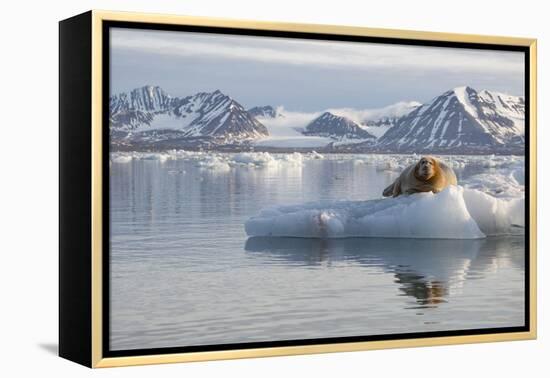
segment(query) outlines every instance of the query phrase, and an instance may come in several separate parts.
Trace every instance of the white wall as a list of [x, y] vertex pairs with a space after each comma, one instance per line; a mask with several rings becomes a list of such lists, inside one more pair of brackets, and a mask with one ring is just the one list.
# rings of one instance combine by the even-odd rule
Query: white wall
[[289, 0], [247, 1], [182, 0], [178, 1], [158, 0], [35, 2], [19, 0], [3, 2], [1, 31], [0, 146], [2, 176], [0, 183], [0, 215], [2, 220], [0, 273], [1, 293], [0, 372], [5, 377], [27, 374], [77, 377], [92, 374], [88, 370], [54, 356], [53, 350], [57, 342], [57, 62], [57, 21], [92, 8], [210, 16], [308, 23], [320, 23], [467, 33], [535, 37], [539, 39], [539, 166], [539, 216], [539, 341], [408, 349], [233, 361], [113, 369], [96, 372], [97, 376], [253, 376], [269, 377], [318, 375], [456, 377], [489, 375], [495, 377], [541, 376], [548, 367], [549, 346], [548, 309], [544, 296], [548, 297], [548, 237], [543, 230], [550, 230], [549, 218], [542, 209], [549, 210], [547, 169], [543, 167], [549, 156], [547, 123], [549, 102], [548, 69], [550, 58], [548, 15], [543, 1], [466, 0], [456, 1], [362, 1], [340, 0], [330, 2]]

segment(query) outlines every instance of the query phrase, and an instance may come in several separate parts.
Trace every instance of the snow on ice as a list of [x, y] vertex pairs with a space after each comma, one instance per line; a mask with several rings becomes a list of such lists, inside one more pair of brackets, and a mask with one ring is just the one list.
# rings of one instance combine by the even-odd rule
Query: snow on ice
[[248, 236], [310, 237], [317, 238], [372, 237], [433, 238], [478, 239], [485, 236], [467, 210], [461, 188], [452, 187], [436, 195], [432, 193], [423, 193], [389, 199], [372, 200], [359, 202], [353, 201], [317, 202], [301, 205], [274, 207], [262, 210], [258, 216], [249, 219], [244, 226]]
[[437, 194], [431, 193], [421, 193], [393, 198], [363, 201], [323, 201], [290, 206], [269, 207], [262, 210], [259, 215], [251, 218], [245, 223], [245, 231], [250, 236], [325, 238], [368, 237], [401, 238], [466, 239], [479, 239], [491, 235], [511, 234], [523, 232], [523, 213], [524, 201], [520, 199], [498, 199], [475, 189], [466, 189], [460, 186], [451, 186]]

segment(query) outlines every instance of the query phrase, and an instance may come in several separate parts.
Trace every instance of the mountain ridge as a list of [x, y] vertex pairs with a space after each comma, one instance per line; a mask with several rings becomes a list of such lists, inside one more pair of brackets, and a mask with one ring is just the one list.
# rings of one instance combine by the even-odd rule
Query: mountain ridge
[[[339, 109], [325, 111], [300, 128], [295, 128], [302, 137], [328, 137], [325, 149], [329, 152], [365, 152], [398, 153], [426, 152], [473, 153], [508, 152], [521, 153], [524, 144], [525, 102], [523, 97], [486, 90], [477, 91], [467, 85], [446, 91], [425, 104], [414, 102], [401, 102], [379, 109], [369, 110]], [[261, 121], [278, 121], [269, 125], [283, 124], [292, 125], [289, 113], [269, 105], [257, 106], [247, 109], [238, 102], [218, 89], [212, 92], [200, 92], [184, 97], [173, 97], [158, 86], [147, 85], [109, 97], [109, 118], [112, 145], [116, 148], [200, 148], [225, 149], [254, 148], [254, 142], [270, 136], [270, 131]], [[336, 145], [328, 141], [338, 141]]]
[[260, 138], [268, 135], [267, 128], [248, 113], [240, 103], [218, 90], [211, 92], [200, 92], [190, 96], [182, 97], [172, 97], [158, 87], [146, 86], [135, 89], [128, 93], [121, 93], [110, 98], [110, 125], [115, 144], [118, 143], [151, 145], [157, 142], [164, 142], [171, 138], [175, 140], [192, 139], [198, 140], [207, 139], [215, 144], [225, 143], [229, 141], [240, 142]]
[[[506, 148], [508, 143], [516, 143], [517, 138], [521, 136], [523, 131], [521, 119], [522, 113], [521, 108], [522, 98], [515, 96], [508, 96], [506, 101], [500, 96], [488, 91], [478, 92], [472, 88], [467, 86], [452, 89], [435, 98], [403, 117], [381, 137], [377, 144], [377, 148], [403, 152], [420, 151], [432, 149], [480, 150]], [[512, 113], [516, 115], [515, 119], [510, 118]]]

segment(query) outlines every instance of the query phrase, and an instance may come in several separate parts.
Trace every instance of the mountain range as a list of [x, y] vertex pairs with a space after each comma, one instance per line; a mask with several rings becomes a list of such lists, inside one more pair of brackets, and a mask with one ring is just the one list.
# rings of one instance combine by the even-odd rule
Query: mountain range
[[456, 150], [489, 150], [513, 148], [517, 144], [523, 145], [525, 105], [523, 97], [511, 96], [489, 91], [478, 91], [469, 87], [460, 87], [446, 92], [402, 117], [378, 140], [377, 147], [383, 150], [402, 152]]
[[[327, 111], [314, 115], [304, 127], [294, 127], [304, 140], [308, 137], [326, 138], [325, 152], [353, 152], [424, 153], [523, 153], [525, 108], [524, 98], [485, 90], [477, 91], [470, 87], [458, 87], [444, 93], [425, 104], [413, 103], [398, 103], [399, 113], [390, 106], [370, 117], [358, 121], [336, 111]], [[266, 127], [273, 121], [288, 121], [284, 109], [271, 106], [257, 106], [246, 110], [239, 102], [218, 90], [211, 92], [201, 92], [185, 97], [173, 97], [157, 86], [145, 86], [128, 92], [111, 96], [109, 100], [109, 113], [111, 144], [112, 150], [156, 150], [180, 148], [205, 148], [231, 150], [254, 149], [256, 141], [265, 141], [270, 138], [270, 128]]]
[[110, 116], [111, 144], [116, 147], [142, 148], [151, 148], [155, 149], [189, 147], [197, 146], [204, 147], [228, 144], [238, 144], [269, 135], [267, 128], [253, 116], [247, 112], [241, 104], [218, 90], [210, 93], [206, 92], [201, 92], [194, 95], [181, 98], [168, 96], [160, 87], [145, 86], [133, 90], [129, 93], [124, 93], [110, 97]]

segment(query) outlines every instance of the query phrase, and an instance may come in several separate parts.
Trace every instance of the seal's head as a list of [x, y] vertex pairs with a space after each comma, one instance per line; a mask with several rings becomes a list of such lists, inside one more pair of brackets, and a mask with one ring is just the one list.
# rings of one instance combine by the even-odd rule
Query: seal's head
[[423, 181], [427, 181], [434, 177], [437, 171], [438, 167], [437, 160], [432, 157], [422, 157], [415, 167], [414, 174], [417, 179]]

